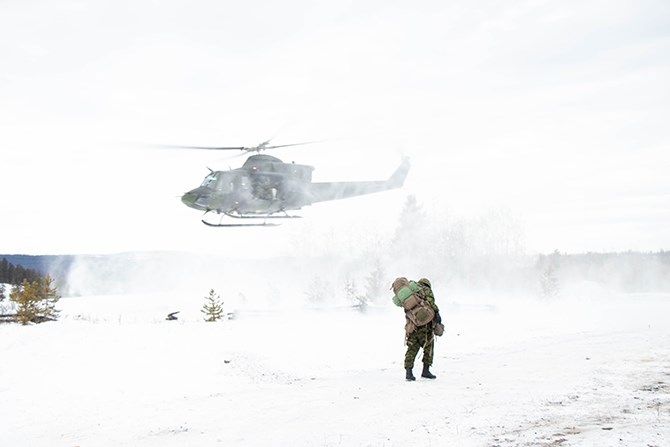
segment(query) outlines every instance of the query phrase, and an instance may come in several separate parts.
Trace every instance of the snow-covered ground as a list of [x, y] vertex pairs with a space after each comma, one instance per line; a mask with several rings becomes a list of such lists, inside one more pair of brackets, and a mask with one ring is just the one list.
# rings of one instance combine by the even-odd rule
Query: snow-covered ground
[[[349, 309], [240, 311], [236, 319], [206, 324], [198, 313], [204, 301], [174, 302], [164, 296], [91, 296], [60, 299], [61, 320], [34, 326], [0, 324], [0, 445], [16, 447], [133, 446], [146, 447], [234, 445], [259, 446], [668, 446], [670, 437], [670, 295], [613, 295], [594, 298], [564, 297], [549, 301], [459, 296], [440, 302], [446, 325], [445, 335], [436, 341], [435, 380], [404, 381], [403, 315], [391, 304], [362, 313]], [[179, 321], [165, 321], [166, 313], [181, 309]]]

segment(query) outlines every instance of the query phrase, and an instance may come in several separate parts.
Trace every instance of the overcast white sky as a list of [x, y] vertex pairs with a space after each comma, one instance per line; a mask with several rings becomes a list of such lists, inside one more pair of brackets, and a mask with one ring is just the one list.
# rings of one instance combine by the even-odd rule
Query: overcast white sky
[[[0, 4], [0, 184], [2, 199], [0, 253], [104, 253], [131, 250], [249, 250], [266, 253], [303, 231], [372, 231], [395, 220], [404, 198], [411, 193], [430, 210], [460, 217], [504, 208], [522, 223], [528, 252], [670, 249], [670, 11], [668, 1], [337, 1], [70, 1], [4, 0]], [[273, 229], [221, 230], [202, 226], [199, 213], [182, 206], [178, 195], [198, 185], [209, 168], [238, 167], [245, 158], [227, 160], [215, 153], [141, 150], [135, 142], [204, 145], [253, 145], [272, 136], [277, 144], [324, 139], [322, 144], [273, 153], [285, 160], [316, 165], [315, 180], [384, 179], [407, 154], [413, 167], [404, 190], [305, 209], [306, 219]]]

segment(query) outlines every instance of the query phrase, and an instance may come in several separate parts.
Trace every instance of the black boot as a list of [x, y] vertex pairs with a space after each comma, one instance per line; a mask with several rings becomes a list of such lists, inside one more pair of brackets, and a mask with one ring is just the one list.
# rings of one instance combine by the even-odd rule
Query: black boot
[[412, 368], [405, 368], [406, 370], [406, 380], [409, 381], [415, 381], [416, 379], [414, 375], [413, 376]]
[[436, 376], [432, 374], [429, 370], [430, 365], [424, 364], [423, 369], [421, 376], [422, 377], [431, 379], [435, 379], [436, 377]]

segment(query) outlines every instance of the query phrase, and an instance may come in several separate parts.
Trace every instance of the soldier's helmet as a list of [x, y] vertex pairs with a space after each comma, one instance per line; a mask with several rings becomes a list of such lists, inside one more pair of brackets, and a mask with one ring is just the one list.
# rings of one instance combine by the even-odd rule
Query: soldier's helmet
[[432, 288], [431, 283], [427, 278], [423, 278], [419, 279], [418, 283], [422, 284], [430, 288]]

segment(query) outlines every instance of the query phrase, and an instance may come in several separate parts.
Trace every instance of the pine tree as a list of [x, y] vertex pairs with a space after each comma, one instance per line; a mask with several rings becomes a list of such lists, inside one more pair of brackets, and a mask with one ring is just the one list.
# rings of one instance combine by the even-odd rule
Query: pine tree
[[55, 308], [56, 304], [60, 298], [54, 285], [54, 280], [48, 275], [41, 278], [38, 282], [40, 289], [41, 303], [41, 309], [40, 309], [42, 316], [45, 320], [56, 320], [60, 311]]
[[540, 277], [540, 283], [542, 296], [551, 298], [559, 294], [560, 289], [560, 285], [557, 273], [560, 267], [560, 253], [556, 249], [552, 254], [546, 257], [542, 256], [541, 262], [545, 265]]
[[10, 265], [7, 259], [3, 257], [3, 258], [0, 262], [0, 282], [2, 283], [6, 283], [10, 282], [9, 279], [10, 276], [9, 271], [9, 265]]
[[426, 218], [426, 213], [423, 209], [423, 206], [419, 203], [414, 195], [409, 195], [406, 200], [400, 213], [398, 226], [396, 230], [394, 238], [392, 242], [396, 248], [406, 249], [416, 242], [417, 236], [420, 232], [419, 229], [425, 224]]
[[386, 273], [381, 261], [379, 258], [375, 258], [374, 263], [374, 269], [366, 279], [366, 285], [365, 300], [370, 303], [376, 302], [380, 302], [383, 298], [385, 294], [385, 290], [387, 287], [386, 283], [387, 283]]
[[21, 324], [26, 325], [31, 322], [36, 323], [56, 320], [60, 311], [55, 306], [60, 297], [57, 295], [57, 291], [53, 284], [53, 279], [48, 275], [31, 282], [25, 278], [19, 286], [14, 288], [10, 294], [10, 300], [17, 304], [16, 318]]
[[201, 311], [205, 316], [205, 321], [212, 322], [217, 321], [223, 318], [223, 301], [221, 301], [220, 296], [212, 289], [211, 289], [208, 296], [205, 297], [205, 302]]
[[305, 293], [308, 301], [313, 304], [319, 304], [325, 302], [328, 294], [329, 285], [327, 280], [325, 280], [320, 276], [315, 274], [312, 277], [308, 285], [308, 289]]
[[344, 285], [344, 290], [347, 301], [351, 302], [355, 307], [361, 310], [365, 309], [368, 304], [367, 300], [365, 296], [358, 293], [357, 286], [355, 280], [347, 278]]
[[0, 302], [2, 302], [6, 297], [5, 292], [6, 294], [5, 286], [4, 284], [0, 284]]
[[540, 278], [540, 283], [542, 292], [542, 296], [547, 297], [553, 297], [557, 295], [559, 291], [559, 284], [554, 265], [549, 264], [542, 274]]

